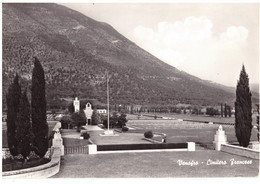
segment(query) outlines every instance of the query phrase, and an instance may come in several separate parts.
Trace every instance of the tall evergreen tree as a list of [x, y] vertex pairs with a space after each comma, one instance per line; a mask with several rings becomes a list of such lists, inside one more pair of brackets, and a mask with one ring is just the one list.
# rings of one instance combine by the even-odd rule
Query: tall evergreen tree
[[231, 117], [231, 106], [228, 106], [228, 116]]
[[257, 117], [256, 122], [257, 126], [256, 124], [257, 128], [257, 137], [259, 142], [259, 135], [260, 137], [259, 132], [259, 104], [255, 105], [257, 106]]
[[35, 136], [34, 142], [35, 150], [34, 150], [40, 157], [44, 156], [48, 149], [48, 126], [46, 118], [46, 105], [45, 86], [45, 82], [44, 71], [42, 66], [39, 60], [35, 57], [33, 73], [32, 72], [32, 77], [31, 98], [31, 105], [32, 125], [33, 133]]
[[21, 99], [19, 105], [19, 111], [17, 115], [17, 130], [16, 135], [17, 143], [17, 150], [24, 158], [26, 160], [32, 150], [33, 146], [33, 141], [34, 137], [33, 137], [31, 124], [30, 119], [30, 105], [27, 96], [27, 90], [25, 90], [21, 97]]
[[240, 74], [240, 78], [237, 84], [236, 92], [235, 111], [235, 130], [237, 139], [240, 145], [240, 146], [247, 147], [249, 144], [251, 135], [252, 125], [252, 111], [251, 93], [249, 87], [249, 79], [247, 73], [246, 73], [244, 65], [243, 64], [242, 69]]
[[21, 93], [21, 87], [19, 84], [18, 78], [18, 74], [16, 74], [15, 79], [14, 77], [13, 83], [9, 86], [7, 96], [6, 94], [7, 104], [7, 109], [8, 107], [7, 114], [7, 136], [8, 146], [11, 154], [14, 156], [18, 154], [17, 147], [17, 141], [15, 137], [16, 131], [16, 127], [17, 115], [19, 108], [19, 104]]
[[228, 109], [226, 108], [228, 108], [226, 104], [224, 106], [224, 116], [227, 117], [227, 113]]
[[223, 117], [223, 104], [221, 102], [221, 117]]

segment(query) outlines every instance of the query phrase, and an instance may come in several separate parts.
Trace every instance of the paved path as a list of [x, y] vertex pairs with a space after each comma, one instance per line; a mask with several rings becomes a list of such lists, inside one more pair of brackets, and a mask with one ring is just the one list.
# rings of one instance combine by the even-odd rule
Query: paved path
[[101, 128], [96, 125], [84, 125], [86, 126], [82, 126], [82, 128], [88, 131], [103, 131], [105, 130]]
[[[185, 152], [171, 152], [149, 153], [129, 153], [107, 154], [89, 155], [83, 154], [65, 155], [62, 160], [60, 172], [52, 178], [103, 178], [110, 177], [108, 178], [142, 177], [146, 178], [155, 177], [248, 177], [257, 176], [259, 169], [259, 161], [247, 158], [213, 150], [205, 150], [207, 151]], [[230, 158], [239, 161], [251, 160], [251, 164], [245, 165], [231, 165]], [[196, 163], [197, 161], [199, 165], [178, 165], [179, 160]], [[220, 161], [226, 162], [226, 165], [215, 165], [211, 163]]]

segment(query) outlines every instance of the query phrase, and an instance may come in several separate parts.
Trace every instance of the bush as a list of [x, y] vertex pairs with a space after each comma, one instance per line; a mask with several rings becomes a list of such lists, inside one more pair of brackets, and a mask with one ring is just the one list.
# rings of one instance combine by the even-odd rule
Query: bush
[[96, 109], [94, 109], [93, 112], [91, 119], [92, 121], [91, 120], [91, 125], [97, 125], [101, 123], [101, 117], [99, 113], [98, 113]]
[[66, 115], [67, 116], [63, 116], [60, 120], [62, 129], [68, 129], [72, 127], [72, 120], [70, 116]]
[[125, 127], [126, 123], [128, 120], [126, 118], [126, 114], [122, 113], [118, 118], [118, 123], [115, 125], [120, 128], [121, 128]]
[[129, 129], [129, 128], [124, 126], [122, 129], [123, 132], [127, 132]]
[[[109, 124], [109, 128], [114, 128], [116, 124], [116, 122], [112, 120], [113, 121], [110, 120]], [[103, 119], [103, 124], [104, 128], [108, 128], [108, 123], [106, 118], [104, 121]]]
[[71, 118], [73, 122], [73, 126], [77, 126], [77, 127], [79, 130], [81, 126], [86, 125], [86, 119], [85, 115], [83, 111], [79, 111], [81, 112], [76, 112], [71, 115]]
[[83, 134], [81, 135], [83, 138], [88, 140], [90, 137], [90, 136], [87, 132], [83, 132], [85, 133], [81, 133]]
[[144, 137], [147, 138], [152, 138], [153, 136], [153, 135], [152, 131], [147, 131], [144, 133]]
[[212, 116], [219, 115], [219, 114], [218, 110], [213, 108], [214, 107], [208, 107], [210, 108], [206, 108], [206, 114], [210, 116]]

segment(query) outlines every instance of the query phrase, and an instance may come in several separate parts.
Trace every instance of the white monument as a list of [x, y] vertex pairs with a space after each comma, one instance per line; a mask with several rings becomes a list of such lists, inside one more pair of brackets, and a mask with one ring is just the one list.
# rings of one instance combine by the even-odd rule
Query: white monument
[[88, 104], [87, 102], [86, 107], [84, 110], [85, 116], [86, 116], [87, 124], [90, 124], [92, 115], [93, 113], [92, 105], [89, 103]]
[[80, 108], [80, 102], [77, 97], [76, 97], [74, 101], [73, 102], [74, 108], [74, 112], [79, 112]]
[[221, 124], [216, 132], [216, 135], [214, 135], [214, 139], [213, 143], [215, 150], [216, 150], [220, 151], [221, 149], [221, 144], [226, 144], [227, 142], [227, 136], [225, 135], [225, 131], [223, 129]]
[[55, 130], [54, 137], [52, 140], [52, 147], [59, 147], [61, 151], [61, 155], [64, 156], [64, 151], [63, 138], [62, 140], [61, 135], [59, 130], [58, 128]]

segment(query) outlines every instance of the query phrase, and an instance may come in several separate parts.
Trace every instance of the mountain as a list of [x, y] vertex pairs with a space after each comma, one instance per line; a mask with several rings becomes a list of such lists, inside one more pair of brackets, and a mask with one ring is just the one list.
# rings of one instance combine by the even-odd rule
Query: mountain
[[257, 83], [253, 83], [249, 85], [251, 86], [250, 87], [251, 91], [258, 93], [259, 93], [259, 84]]
[[[234, 92], [228, 91], [207, 81], [198, 78], [181, 71], [163, 62], [138, 46], [134, 43], [123, 36], [107, 23], [99, 22], [88, 17], [80, 13], [60, 5], [55, 4], [25, 3], [27, 4], [3, 3], [2, 8], [2, 13], [3, 23], [2, 27], [3, 49], [3, 95], [4, 97], [8, 87], [16, 72], [21, 76], [23, 86], [30, 87], [31, 75], [33, 64], [32, 59], [34, 55], [40, 60], [45, 70], [46, 86], [46, 91], [48, 107], [53, 107], [58, 104], [61, 99], [78, 96], [84, 98], [96, 99], [104, 103], [106, 102], [106, 82], [105, 71], [109, 71], [110, 83], [111, 104], [143, 104], [170, 105], [180, 103], [199, 105], [215, 105], [221, 103], [226, 103], [233, 104], [235, 96]], [[3, 104], [5, 104], [5, 98], [3, 98]]]

